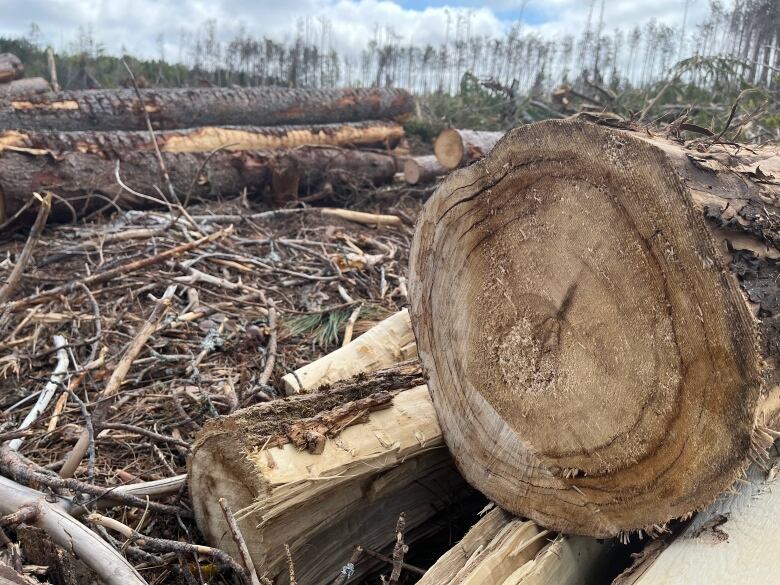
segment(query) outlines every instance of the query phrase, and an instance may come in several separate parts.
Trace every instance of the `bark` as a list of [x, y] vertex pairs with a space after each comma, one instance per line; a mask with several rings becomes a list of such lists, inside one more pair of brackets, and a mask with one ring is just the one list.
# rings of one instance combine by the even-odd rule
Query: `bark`
[[[328, 147], [300, 147], [295, 149], [276, 153], [267, 151], [218, 152], [211, 156], [206, 153], [162, 153], [173, 185], [181, 200], [191, 188], [193, 197], [206, 199], [234, 196], [246, 188], [250, 194], [261, 195], [272, 187], [273, 176], [278, 168], [294, 169], [295, 185], [286, 195], [290, 198], [317, 192], [325, 186], [334, 191], [357, 184], [377, 185], [391, 181], [394, 171], [393, 156], [377, 153]], [[121, 207], [144, 208], [154, 206], [154, 202], [129, 194], [118, 185], [115, 177], [116, 163], [88, 153], [72, 152], [56, 157], [45, 151], [32, 149], [25, 152], [6, 150], [0, 154], [0, 223], [15, 214], [35, 191], [51, 190], [56, 196], [51, 217], [62, 220], [82, 216], [113, 201]], [[137, 192], [159, 198], [155, 186], [164, 189], [165, 183], [153, 152], [131, 152], [120, 163], [120, 176], [125, 184]], [[29, 223], [34, 219], [32, 214], [19, 219]]]
[[418, 224], [410, 256], [410, 303], [413, 328], [445, 438], [466, 479], [501, 507], [562, 532], [604, 537], [639, 529], [655, 534], [665, 522], [703, 508], [735, 481], [758, 442], [756, 423], [763, 393], [778, 385], [779, 314], [778, 181], [771, 175], [780, 172], [779, 151], [768, 147], [754, 151], [718, 145], [697, 152], [646, 132], [631, 133], [575, 121], [548, 121], [512, 130], [483, 161], [450, 175], [428, 202]]
[[51, 87], [48, 81], [40, 77], [34, 77], [11, 81], [0, 85], [0, 103], [5, 99], [19, 99], [42, 95], [51, 92]]
[[0, 84], [5, 84], [21, 77], [24, 72], [24, 67], [20, 59], [16, 55], [9, 53], [0, 53]]
[[439, 558], [418, 583], [418, 585], [479, 585], [487, 583], [498, 585], [579, 585], [604, 582], [615, 551], [614, 541], [600, 541], [586, 537], [560, 537], [542, 530], [532, 522], [514, 517], [498, 508], [494, 508], [472, 527], [459, 543]]
[[434, 143], [434, 153], [440, 164], [447, 169], [454, 169], [484, 157], [491, 150], [504, 134], [503, 132], [492, 132], [468, 130], [449, 128], [441, 132]]
[[430, 183], [449, 172], [448, 170], [439, 163], [435, 155], [414, 157], [406, 159], [403, 169], [404, 178], [407, 183], [413, 185]]
[[[206, 539], [236, 553], [224, 537], [227, 527], [217, 499], [224, 496], [235, 512], [254, 563], [279, 585], [289, 583], [284, 544], [289, 544], [299, 583], [327, 585], [338, 575], [349, 551], [357, 544], [369, 549], [389, 551], [395, 540], [394, 528], [401, 511], [406, 519], [405, 542], [413, 548], [416, 541], [437, 529], [436, 512], [445, 503], [456, 509], [471, 492], [454, 467], [443, 443], [428, 392], [419, 373], [419, 366], [408, 365], [334, 385], [326, 393], [302, 395], [256, 407], [208, 423], [194, 443], [189, 475], [196, 520]], [[367, 558], [355, 567], [354, 583], [376, 566]]]
[[282, 383], [287, 394], [304, 393], [363, 372], [371, 372], [411, 358], [416, 357], [416, 347], [407, 310], [404, 309], [379, 323], [345, 346], [283, 377]]
[[386, 88], [358, 89], [290, 89], [265, 87], [252, 88], [142, 89], [143, 110], [133, 89], [68, 91], [22, 100], [0, 100], [0, 128], [66, 131], [105, 130], [144, 130], [146, 125], [143, 109], [148, 113], [155, 129], [191, 128], [197, 126], [317, 124], [338, 123], [373, 119], [401, 117], [414, 111], [414, 100], [406, 90]]
[[[156, 134], [157, 143], [161, 152], [210, 152], [216, 149], [225, 151], [268, 150], [288, 149], [306, 145], [339, 146], [359, 146], [365, 148], [394, 148], [404, 135], [403, 127], [395, 122], [370, 121], [363, 122], [306, 126], [243, 127], [205, 127], [181, 130], [162, 131]], [[70, 151], [93, 154], [108, 159], [120, 159], [135, 151], [148, 152], [155, 148], [147, 131], [114, 131], [58, 132], [6, 130], [0, 132], [0, 150], [44, 150], [58, 157]]]

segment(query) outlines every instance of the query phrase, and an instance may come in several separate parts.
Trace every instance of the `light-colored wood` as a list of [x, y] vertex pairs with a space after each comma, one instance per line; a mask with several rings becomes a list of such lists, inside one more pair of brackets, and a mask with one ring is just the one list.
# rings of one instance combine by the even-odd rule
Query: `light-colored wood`
[[370, 372], [409, 359], [416, 356], [416, 346], [407, 309], [403, 310], [382, 321], [347, 345], [295, 371], [295, 375], [287, 374], [281, 380], [287, 395], [311, 391], [323, 385], [350, 377], [362, 372]]
[[[334, 439], [327, 440], [319, 456], [286, 444], [279, 448], [264, 448], [266, 441], [251, 430], [252, 420], [245, 413], [222, 418], [207, 428], [195, 444], [190, 469], [190, 485], [197, 523], [211, 545], [236, 553], [217, 500], [225, 496], [235, 513], [255, 565], [278, 585], [287, 583], [286, 543], [290, 546], [299, 583], [326, 585], [335, 578], [356, 543], [375, 550], [385, 550], [395, 539], [394, 528], [400, 511], [406, 516], [405, 542], [413, 547], [416, 539], [438, 528], [432, 517], [445, 506], [454, 506], [471, 491], [455, 469], [444, 445], [427, 388], [420, 386], [396, 394], [388, 408], [370, 413], [367, 421], [346, 428]], [[356, 566], [355, 582], [373, 566], [367, 559]], [[287, 399], [298, 402], [311, 398], [306, 395]]]
[[322, 208], [321, 214], [327, 216], [336, 217], [357, 223], [374, 226], [396, 226], [401, 224], [400, 217], [393, 215], [367, 213], [344, 209], [332, 208]]
[[780, 185], [767, 175], [780, 167], [776, 148], [737, 150], [720, 144], [693, 151], [659, 136], [621, 131], [578, 121], [548, 121], [511, 130], [484, 160], [450, 174], [427, 203], [418, 223], [410, 257], [410, 308], [418, 346], [445, 438], [465, 478], [499, 506], [558, 531], [604, 537], [639, 529], [655, 533], [663, 523], [706, 506], [742, 472], [752, 447], [761, 391], [778, 385], [779, 311], [776, 299], [780, 269], [776, 218], [780, 213]]
[[603, 542], [587, 537], [561, 537], [538, 528], [534, 523], [516, 518], [498, 508], [494, 508], [483, 517], [463, 538], [458, 544], [444, 554], [426, 573], [418, 585], [484, 585], [583, 585], [603, 583], [606, 568], [612, 556], [614, 546], [612, 542]]
[[697, 515], [689, 527], [642, 572], [632, 578], [624, 578], [620, 583], [639, 585], [698, 585], [769, 584], [777, 582], [780, 571], [780, 560], [777, 554], [780, 544], [780, 483], [774, 479], [766, 479], [760, 471], [753, 469], [747, 481], [740, 481], [735, 486], [735, 491], [725, 494], [709, 507]]
[[450, 171], [440, 164], [435, 155], [411, 157], [405, 160], [403, 168], [404, 179], [406, 183], [413, 185], [432, 182], [438, 178], [446, 174]]
[[434, 144], [434, 152], [437, 160], [445, 169], [454, 169], [485, 156], [491, 150], [504, 134], [503, 132], [491, 132], [449, 128], [441, 131]]
[[11, 53], [0, 53], [0, 84], [5, 84], [22, 77], [24, 71], [24, 67], [20, 59], [15, 55]]

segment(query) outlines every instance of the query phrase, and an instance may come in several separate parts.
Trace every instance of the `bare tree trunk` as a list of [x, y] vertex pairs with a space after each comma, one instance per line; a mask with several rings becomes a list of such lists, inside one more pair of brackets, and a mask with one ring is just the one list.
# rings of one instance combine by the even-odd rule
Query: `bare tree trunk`
[[[262, 194], [271, 187], [274, 172], [281, 167], [294, 169], [295, 189], [289, 193], [290, 197], [315, 192], [327, 185], [332, 192], [353, 184], [381, 184], [391, 181], [395, 171], [393, 156], [378, 153], [329, 147], [300, 147], [295, 149], [276, 153], [265, 151], [217, 152], [212, 156], [206, 153], [180, 153], [166, 152], [162, 154], [174, 188], [183, 201], [191, 190], [191, 197], [206, 199], [235, 196], [245, 188], [252, 194]], [[52, 217], [61, 219], [82, 216], [99, 207], [116, 205], [143, 208], [162, 204], [128, 193], [118, 184], [115, 176], [118, 162], [104, 159], [96, 155], [78, 152], [69, 152], [57, 158], [46, 151], [32, 149], [24, 152], [9, 150], [0, 153], [0, 222], [12, 216], [23, 206], [34, 191], [50, 190], [57, 195], [52, 210]], [[162, 188], [165, 184], [153, 152], [129, 152], [119, 164], [119, 173], [123, 183], [135, 191], [159, 199], [155, 186]], [[31, 215], [23, 217], [21, 221], [33, 221]]]
[[[406, 90], [388, 88], [311, 90], [263, 87], [252, 88], [142, 89], [143, 107], [149, 115], [155, 129], [191, 128], [197, 126], [251, 125], [319, 124], [401, 117], [414, 110], [414, 100]], [[144, 130], [146, 126], [144, 114], [133, 89], [70, 91], [22, 100], [0, 100], [0, 128], [35, 130], [81, 131], [86, 130]]]
[[[205, 127], [189, 129], [162, 131], [156, 134], [157, 143], [161, 152], [208, 152], [218, 149], [228, 151], [288, 149], [306, 145], [337, 146], [358, 146], [366, 148], [394, 148], [404, 136], [403, 127], [395, 122], [368, 121], [350, 123], [303, 126], [275, 126], [265, 127], [243, 126]], [[108, 159], [120, 159], [134, 151], [152, 151], [154, 147], [148, 131], [98, 131], [56, 132], [6, 130], [0, 132], [0, 152], [9, 149], [22, 149], [45, 150], [56, 156], [72, 151], [95, 154]]]
[[666, 139], [574, 121], [549, 121], [513, 129], [483, 161], [451, 174], [428, 202], [420, 219], [410, 255], [410, 295], [412, 323], [444, 436], [466, 479], [501, 507], [558, 531], [603, 537], [640, 529], [655, 533], [665, 522], [702, 508], [731, 485], [744, 468], [750, 452], [765, 444], [755, 426], [762, 388], [774, 388], [780, 380], [780, 311], [776, 283], [780, 277], [780, 242], [776, 225], [780, 188], [768, 175], [780, 171], [780, 157], [773, 147], [748, 150], [716, 145], [691, 151]]

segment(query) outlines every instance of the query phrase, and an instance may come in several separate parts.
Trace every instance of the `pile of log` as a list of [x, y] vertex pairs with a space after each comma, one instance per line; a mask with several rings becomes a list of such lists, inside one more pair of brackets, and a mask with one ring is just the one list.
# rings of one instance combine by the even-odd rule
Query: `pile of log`
[[24, 78], [24, 66], [20, 59], [15, 55], [11, 53], [0, 53], [0, 98], [20, 98], [50, 92], [52, 88], [48, 81], [40, 77]]
[[[79, 218], [99, 208], [168, 206], [241, 193], [270, 197], [274, 204], [332, 198], [336, 194], [389, 183], [396, 173], [396, 159], [392, 151], [405, 135], [400, 122], [413, 110], [413, 99], [406, 91], [386, 88], [321, 90], [261, 88], [135, 89], [67, 91], [20, 95], [0, 93], [0, 225], [19, 215], [31, 222], [33, 215], [27, 212], [33, 192], [52, 191], [55, 200], [52, 212], [53, 217]], [[7, 64], [0, 58], [0, 76], [15, 77], [22, 66], [9, 57]]]
[[[191, 462], [190, 483], [200, 527], [214, 545], [230, 530], [215, 503], [222, 496], [238, 509], [250, 555], [275, 583], [287, 583], [290, 557], [309, 583], [331, 583], [340, 568], [363, 576], [385, 557], [393, 581], [437, 501], [451, 507], [467, 495], [453, 470], [496, 505], [426, 572], [420, 583], [567, 584], [609, 582], [628, 564], [622, 542], [644, 538], [649, 543], [614, 584], [769, 582], [780, 567], [770, 550], [777, 542], [776, 438], [780, 437], [780, 199], [780, 153], [774, 147], [744, 149], [714, 141], [687, 145], [662, 136], [570, 120], [544, 122], [512, 130], [481, 160], [449, 175], [426, 205], [418, 223], [410, 257], [411, 344], [408, 315], [401, 313], [332, 355], [285, 378], [290, 398], [212, 422], [201, 434]], [[418, 350], [425, 378], [413, 362], [370, 373], [410, 354]], [[435, 501], [417, 487], [435, 478], [438, 486]], [[455, 166], [479, 153], [467, 147]], [[401, 511], [409, 515], [391, 530]]]

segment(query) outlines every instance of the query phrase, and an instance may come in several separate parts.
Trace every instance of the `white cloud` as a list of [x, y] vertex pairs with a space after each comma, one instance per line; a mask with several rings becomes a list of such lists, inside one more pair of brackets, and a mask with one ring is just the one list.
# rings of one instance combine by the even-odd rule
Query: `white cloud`
[[[91, 25], [95, 38], [111, 52], [118, 52], [123, 46], [136, 55], [152, 57], [157, 55], [157, 37], [162, 33], [166, 39], [166, 52], [169, 58], [177, 56], [176, 47], [181, 28], [193, 31], [208, 19], [216, 19], [219, 37], [223, 40], [233, 37], [243, 22], [249, 35], [289, 40], [295, 33], [297, 19], [301, 17], [326, 17], [332, 25], [334, 42], [339, 49], [355, 54], [380, 30], [391, 29], [406, 43], [437, 44], [445, 40], [449, 16], [451, 32], [454, 28], [456, 14], [469, 14], [471, 35], [498, 36], [508, 29], [514, 19], [524, 9], [527, 30], [534, 30], [543, 35], [577, 34], [584, 29], [590, 5], [589, 0], [456, 0], [457, 7], [442, 6], [440, 2], [424, 8], [409, 8], [402, 6], [423, 6], [424, 2], [381, 0], [124, 0], [4, 0], [3, 19], [0, 28], [1, 35], [20, 35], [26, 33], [32, 21], [41, 27], [46, 42], [60, 48], [76, 37], [79, 26]], [[686, 0], [606, 0], [604, 15], [605, 32], [620, 27], [626, 29], [653, 19], [673, 25], [681, 25]], [[708, 11], [707, 0], [689, 0], [689, 26], [701, 21]], [[595, 0], [593, 26], [599, 18], [599, 0]]]

